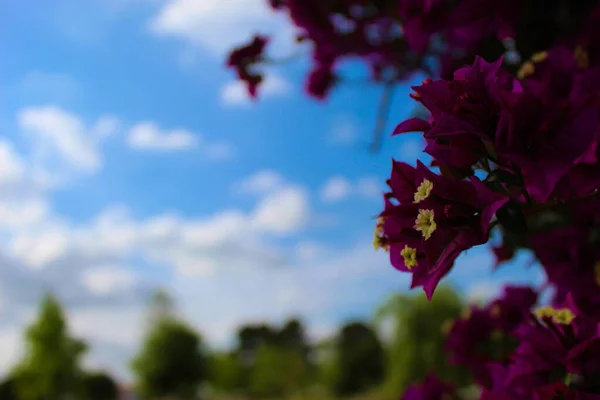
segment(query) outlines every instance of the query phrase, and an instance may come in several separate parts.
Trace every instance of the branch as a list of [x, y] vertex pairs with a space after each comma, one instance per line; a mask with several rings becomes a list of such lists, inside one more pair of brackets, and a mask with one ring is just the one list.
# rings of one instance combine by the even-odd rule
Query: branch
[[373, 134], [372, 144], [371, 142], [370, 150], [375, 153], [379, 151], [381, 147], [383, 139], [383, 135], [386, 125], [391, 104], [395, 85], [393, 80], [391, 80], [386, 83], [379, 105], [376, 124]]

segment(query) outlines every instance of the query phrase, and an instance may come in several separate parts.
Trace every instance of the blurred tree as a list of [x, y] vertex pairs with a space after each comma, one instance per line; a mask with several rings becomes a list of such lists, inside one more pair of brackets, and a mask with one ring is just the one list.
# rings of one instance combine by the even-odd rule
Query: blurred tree
[[209, 362], [209, 373], [207, 379], [215, 389], [229, 393], [235, 393], [240, 387], [241, 370], [237, 355], [231, 352], [225, 353], [221, 353], [215, 352], [210, 355]]
[[253, 397], [264, 399], [264, 398], [281, 397], [298, 392], [304, 387], [307, 382], [307, 376], [308, 372], [306, 363], [303, 354], [300, 350], [280, 345], [276, 345], [262, 344], [257, 351], [255, 362], [252, 368], [249, 392]]
[[102, 372], [93, 372], [91, 373], [86, 373], [83, 378], [82, 387], [82, 400], [117, 400], [119, 395], [117, 383], [106, 373]]
[[52, 294], [47, 294], [43, 299], [38, 319], [26, 330], [26, 347], [24, 357], [15, 369], [14, 374], [19, 399], [24, 400], [61, 399], [70, 397], [76, 397], [80, 394], [82, 373], [79, 367], [80, 358], [86, 350], [86, 346], [82, 341], [69, 337], [64, 314], [58, 301]]
[[297, 318], [293, 318], [288, 320], [279, 331], [277, 335], [277, 344], [287, 349], [294, 351], [300, 355], [307, 373], [312, 373], [314, 368], [312, 360], [313, 355], [312, 353], [312, 349], [307, 338], [304, 326], [301, 320]]
[[238, 351], [242, 359], [242, 363], [246, 365], [252, 364], [258, 350], [262, 344], [272, 344], [276, 341], [277, 335], [276, 330], [265, 324], [258, 325], [247, 325], [241, 326], [238, 330]]
[[430, 371], [434, 371], [440, 379], [451, 381], [459, 385], [466, 384], [468, 376], [465, 370], [455, 366], [449, 367], [448, 356], [444, 350], [445, 336], [443, 329], [445, 323], [458, 317], [461, 313], [465, 306], [455, 291], [446, 285], [438, 288], [431, 302], [427, 301], [425, 295], [420, 293], [411, 295], [396, 295], [390, 298], [377, 312], [377, 321], [381, 323], [385, 321], [391, 324], [391, 338], [388, 351], [388, 371], [386, 381], [386, 386], [390, 393], [398, 394], [404, 391], [409, 384], [422, 381]]
[[7, 376], [4, 380], [0, 382], [0, 399], [5, 400], [17, 400], [16, 382], [13, 376]]
[[313, 358], [315, 365], [316, 372], [315, 377], [315, 383], [322, 388], [332, 388], [336, 375], [335, 350], [335, 340], [328, 338], [320, 341], [314, 345]]
[[360, 393], [380, 383], [384, 379], [385, 365], [385, 356], [383, 348], [374, 330], [367, 325], [360, 322], [353, 322], [343, 326], [338, 336], [335, 347], [335, 374], [333, 378], [333, 391], [338, 395], [346, 396]]
[[[132, 362], [132, 368], [137, 380], [137, 387], [141, 394], [147, 398], [166, 396], [174, 396], [184, 399], [193, 398], [207, 373], [206, 360], [201, 347], [201, 338], [192, 328], [176, 318], [173, 312], [172, 301], [164, 292], [160, 292], [158, 296], [154, 296], [151, 307], [151, 325], [139, 354]], [[169, 303], [167, 308], [162, 306]]]
[[306, 338], [304, 326], [298, 318], [289, 319], [280, 329], [265, 324], [249, 325], [242, 326], [238, 331], [238, 343], [237, 352], [240, 368], [240, 387], [257, 396], [276, 395], [298, 390], [308, 384], [312, 371], [310, 347]]
[[276, 336], [276, 330], [265, 324], [258, 325], [244, 325], [239, 328], [237, 335], [238, 339], [237, 354], [240, 367], [240, 386], [245, 390], [250, 390], [252, 369], [255, 362], [259, 347], [264, 344], [274, 344]]

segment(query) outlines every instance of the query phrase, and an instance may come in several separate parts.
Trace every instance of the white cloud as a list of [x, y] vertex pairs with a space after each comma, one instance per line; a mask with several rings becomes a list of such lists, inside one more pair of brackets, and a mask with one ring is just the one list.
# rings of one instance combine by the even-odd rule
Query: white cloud
[[356, 182], [355, 189], [357, 193], [365, 197], [370, 198], [376, 197], [380, 195], [382, 191], [382, 180], [375, 177], [362, 177]]
[[170, 130], [161, 128], [155, 122], [147, 121], [143, 121], [134, 125], [128, 130], [126, 140], [130, 148], [140, 151], [169, 152], [176, 152], [197, 149], [207, 161], [221, 161], [233, 158], [235, 154], [233, 147], [228, 143], [222, 141], [212, 142], [208, 142], [198, 133], [194, 133], [188, 130], [179, 128]]
[[467, 289], [466, 296], [467, 300], [471, 303], [484, 303], [500, 294], [500, 291], [502, 287], [503, 283], [501, 283], [490, 281], [479, 281], [474, 283]]
[[257, 229], [269, 232], [281, 233], [283, 234], [296, 231], [302, 227], [307, 223], [310, 214], [308, 196], [305, 190], [298, 187], [288, 187], [269, 195], [258, 204], [253, 216], [253, 222]]
[[334, 176], [325, 182], [320, 191], [320, 197], [323, 202], [330, 203], [338, 202], [351, 196], [356, 195], [366, 198], [376, 198], [381, 192], [380, 188], [381, 184], [379, 179], [375, 177], [361, 177], [354, 183], [342, 176]]
[[13, 230], [34, 225], [38, 222], [42, 221], [49, 213], [49, 207], [45, 200], [41, 198], [26, 198], [28, 199], [10, 200], [0, 200], [0, 230], [4, 230], [6, 229]]
[[75, 167], [93, 171], [98, 169], [101, 163], [100, 155], [88, 136], [85, 126], [78, 117], [55, 106], [42, 107], [25, 109], [18, 114], [18, 120], [20, 127], [32, 135], [40, 151], [46, 151], [55, 153]]
[[171, 151], [183, 150], [192, 148], [196, 146], [198, 142], [198, 138], [192, 133], [184, 129], [162, 130], [153, 122], [144, 121], [137, 124], [130, 129], [127, 135], [127, 142], [133, 149], [144, 150]]
[[323, 245], [313, 242], [299, 242], [295, 247], [294, 251], [297, 258], [300, 262], [309, 262], [317, 260], [324, 255], [326, 251]]
[[233, 186], [233, 190], [240, 193], [259, 194], [267, 193], [281, 186], [284, 182], [283, 177], [278, 172], [271, 170], [262, 170], [255, 173], [243, 180], [234, 184]]
[[290, 26], [284, 15], [275, 14], [265, 0], [168, 0], [150, 23], [150, 29], [155, 35], [179, 38], [187, 43], [201, 48], [220, 57], [234, 47], [246, 42], [252, 35], [258, 32], [265, 34], [276, 34], [277, 42], [276, 46], [289, 50], [294, 43]]
[[362, 133], [358, 123], [354, 118], [347, 116], [338, 116], [334, 121], [328, 136], [328, 140], [331, 144], [338, 145], [348, 145], [356, 143]]
[[[247, 106], [251, 105], [253, 101], [250, 97], [245, 83], [239, 80], [227, 82], [221, 89], [220, 98], [221, 103], [225, 106]], [[267, 72], [264, 81], [258, 88], [258, 98], [262, 100], [266, 98], [277, 97], [281, 97], [291, 92], [292, 88], [291, 84], [281, 76]]]
[[103, 139], [118, 127], [115, 118], [106, 116], [102, 117], [91, 127], [86, 126], [79, 116], [55, 106], [26, 107], [18, 112], [17, 121], [19, 126], [28, 136], [32, 150], [33, 161], [36, 166], [52, 175], [63, 175], [81, 171], [90, 173], [98, 171], [102, 166], [102, 158], [99, 147]]
[[22, 333], [19, 328], [14, 326], [9, 328], [0, 329], [0, 376], [2, 376], [10, 371], [10, 369], [15, 363], [19, 361], [19, 357], [23, 348], [22, 337]]
[[100, 141], [112, 136], [116, 134], [120, 130], [121, 126], [121, 122], [117, 117], [111, 116], [106, 115], [99, 118], [91, 128], [91, 135], [95, 140]]
[[341, 200], [349, 196], [352, 190], [352, 186], [350, 182], [345, 178], [340, 176], [334, 176], [326, 182], [321, 190], [320, 195], [322, 201], [327, 202], [336, 202]]
[[15, 151], [14, 146], [9, 142], [3, 139], [0, 139], [0, 185], [22, 180], [25, 173], [25, 169], [24, 164], [19, 155]]
[[98, 294], [103, 295], [124, 290], [127, 290], [134, 286], [136, 279], [133, 273], [123, 266], [98, 266], [83, 271], [82, 279], [85, 286], [94, 294]]

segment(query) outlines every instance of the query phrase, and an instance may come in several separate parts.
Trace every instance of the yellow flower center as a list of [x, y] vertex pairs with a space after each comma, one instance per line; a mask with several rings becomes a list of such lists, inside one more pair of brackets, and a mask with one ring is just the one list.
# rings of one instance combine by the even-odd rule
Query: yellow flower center
[[533, 62], [529, 61], [526, 61], [520, 68], [517, 73], [517, 77], [520, 79], [523, 79], [528, 77], [532, 75], [535, 71], [535, 66]]
[[495, 329], [495, 330], [492, 331], [491, 336], [491, 340], [497, 342], [501, 341], [504, 337], [504, 333], [500, 330]]
[[454, 322], [455, 323], [453, 320], [446, 320], [441, 326], [441, 330], [442, 334], [447, 336], [451, 331], [454, 326]]
[[540, 52], [534, 53], [531, 57], [531, 61], [535, 63], [538, 63], [543, 61], [547, 59], [548, 57], [548, 52], [546, 51], [542, 51]]
[[500, 306], [496, 304], [491, 308], [490, 313], [493, 318], [498, 318], [501, 314], [501, 308]]
[[433, 188], [433, 183], [427, 179], [424, 179], [421, 183], [417, 188], [417, 190], [414, 195], [414, 203], [417, 203], [422, 201], [428, 198], [430, 195]]
[[548, 58], [548, 54], [547, 51], [540, 51], [542, 52], [535, 53], [531, 56], [530, 60], [525, 62], [520, 68], [517, 73], [517, 77], [520, 79], [526, 78], [534, 74], [536, 68], [535, 64], [542, 62]]
[[589, 66], [589, 57], [587, 51], [580, 45], [578, 45], [574, 50], [574, 54], [573, 52], [574, 57], [580, 68], [588, 68]]
[[420, 209], [416, 218], [414, 227], [417, 231], [421, 232], [425, 240], [429, 239], [434, 231], [436, 230], [437, 226], [434, 220], [434, 210]]
[[401, 252], [401, 256], [403, 257], [405, 266], [406, 266], [409, 270], [418, 265], [417, 258], [417, 250], [414, 248], [410, 247], [406, 244], [405, 246]]
[[567, 308], [563, 308], [557, 309], [551, 306], [544, 306], [535, 310], [535, 314], [539, 319], [546, 318], [550, 318], [554, 323], [564, 325], [568, 325], [572, 322], [575, 317], [575, 315], [572, 311]]
[[387, 243], [387, 239], [383, 233], [384, 218], [380, 217], [377, 222], [374, 232], [373, 241], [373, 246], [375, 250], [383, 249], [385, 251], [389, 251], [389, 244]]
[[461, 319], [466, 320], [470, 319], [472, 314], [471, 308], [467, 308], [462, 311], [460, 317]]

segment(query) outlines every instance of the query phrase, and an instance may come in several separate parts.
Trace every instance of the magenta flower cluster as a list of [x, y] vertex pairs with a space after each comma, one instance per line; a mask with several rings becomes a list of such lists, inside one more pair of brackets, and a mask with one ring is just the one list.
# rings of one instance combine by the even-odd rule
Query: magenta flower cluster
[[[449, 78], [457, 67], [472, 61], [475, 55], [494, 56], [499, 52], [516, 51], [524, 57], [529, 57], [539, 44], [547, 48], [558, 35], [571, 31], [593, 7], [595, 0], [336, 0], [266, 0], [273, 10], [287, 15], [297, 32], [297, 41], [309, 44], [312, 64], [305, 83], [307, 93], [316, 98], [325, 98], [336, 84], [344, 81], [338, 70], [343, 59], [357, 58], [366, 63], [370, 71], [370, 80], [377, 82], [397, 82], [409, 79], [419, 72]], [[255, 64], [266, 62], [265, 52], [268, 38], [258, 35], [247, 44], [233, 51], [228, 63], [248, 85], [251, 95], [256, 97], [256, 88], [261, 82], [260, 74], [252, 70]], [[514, 44], [511, 38], [524, 38]]]
[[[433, 297], [437, 285], [452, 269], [459, 253], [486, 242], [495, 228], [503, 239], [494, 249], [498, 264], [511, 259], [518, 249], [530, 249], [543, 269], [553, 297], [549, 304], [541, 305], [534, 289], [525, 287], [507, 287], [501, 297], [483, 307], [472, 306], [468, 314], [447, 327], [447, 349], [454, 363], [469, 368], [484, 400], [509, 400], [600, 399], [600, 192], [600, 14], [595, 12], [579, 34], [531, 56], [514, 75], [504, 70], [502, 58], [489, 62], [478, 56], [472, 65], [456, 70], [451, 80], [425, 80], [410, 96], [429, 110], [429, 119], [410, 118], [396, 127], [393, 135], [422, 131], [426, 144], [424, 151], [434, 159], [430, 167], [418, 162], [416, 167], [394, 160], [382, 211], [376, 226], [374, 246], [387, 250], [394, 268], [412, 275], [412, 287], [422, 287], [429, 298]], [[411, 387], [401, 399], [408, 400], [459, 398], [451, 386], [432, 376], [420, 386]]]

